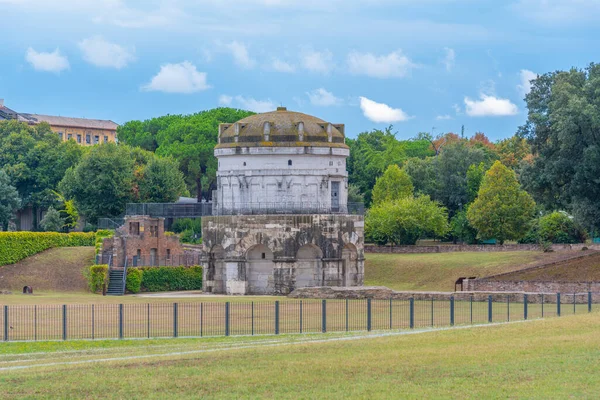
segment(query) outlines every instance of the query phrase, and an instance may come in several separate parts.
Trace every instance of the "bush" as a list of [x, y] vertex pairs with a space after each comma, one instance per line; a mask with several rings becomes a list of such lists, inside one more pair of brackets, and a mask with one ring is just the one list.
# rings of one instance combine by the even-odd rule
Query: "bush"
[[41, 252], [48, 249], [58, 247], [94, 246], [95, 238], [95, 233], [85, 233], [75, 232], [71, 233], [41, 232], [0, 232], [0, 266], [9, 264], [13, 264], [23, 259]]
[[541, 243], [543, 242], [569, 244], [580, 243], [584, 243], [587, 238], [587, 234], [584, 229], [574, 222], [570, 216], [562, 212], [553, 212], [543, 216], [533, 222], [528, 232], [519, 242], [522, 243]]
[[99, 252], [102, 246], [103, 240], [105, 238], [113, 237], [114, 235], [114, 231], [110, 230], [98, 230], [95, 235], [95, 255], [99, 254]]
[[151, 292], [186, 290], [202, 290], [202, 267], [198, 266], [191, 267], [149, 267], [133, 268], [129, 270], [138, 270], [142, 271], [141, 290]]
[[189, 229], [183, 231], [180, 235], [179, 239], [181, 243], [196, 244], [200, 244], [202, 243], [201, 232], [199, 232]]
[[173, 223], [170, 230], [176, 233], [180, 233], [186, 230], [192, 230], [198, 233], [202, 231], [201, 218], [179, 218], [181, 219], [176, 219]]
[[88, 276], [88, 284], [89, 288], [92, 293], [96, 293], [102, 290], [107, 279], [108, 271], [108, 265], [94, 265], [89, 268]]
[[128, 292], [135, 293], [139, 293], [141, 289], [141, 285], [142, 281], [143, 271], [139, 269], [135, 268], [131, 268], [127, 270], [126, 284], [126, 288]]

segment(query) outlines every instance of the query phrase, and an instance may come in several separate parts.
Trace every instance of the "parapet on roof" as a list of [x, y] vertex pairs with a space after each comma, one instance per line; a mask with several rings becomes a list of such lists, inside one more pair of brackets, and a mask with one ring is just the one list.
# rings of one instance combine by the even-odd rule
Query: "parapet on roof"
[[111, 130], [116, 130], [118, 126], [115, 122], [108, 120], [103, 120], [55, 116], [35, 114], [19, 113], [19, 116], [31, 123], [35, 123], [46, 122], [52, 126], [71, 127]]
[[234, 124], [219, 124], [219, 142], [215, 148], [246, 147], [302, 147], [306, 146], [348, 148], [345, 143], [344, 124], [331, 124], [316, 117], [301, 113], [289, 111], [284, 107], [278, 107], [276, 111], [253, 115], [242, 119]]

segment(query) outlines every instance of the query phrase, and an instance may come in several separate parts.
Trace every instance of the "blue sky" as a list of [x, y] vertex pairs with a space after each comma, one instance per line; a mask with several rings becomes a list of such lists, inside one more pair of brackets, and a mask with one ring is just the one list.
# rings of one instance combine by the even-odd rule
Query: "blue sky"
[[110, 119], [118, 123], [168, 114], [190, 113], [223, 105], [265, 111], [280, 105], [317, 116], [334, 123], [345, 123], [348, 137], [355, 137], [359, 132], [393, 125], [400, 139], [412, 137], [419, 131], [458, 132], [464, 124], [467, 136], [481, 130], [494, 140], [511, 136], [527, 117], [523, 97], [528, 89], [528, 80], [546, 72], [574, 67], [582, 68], [598, 59], [600, 46], [600, 0], [591, 0], [272, 0], [136, 1], [114, 0], [0, 0], [2, 12], [0, 74], [0, 96], [7, 106], [21, 112]]

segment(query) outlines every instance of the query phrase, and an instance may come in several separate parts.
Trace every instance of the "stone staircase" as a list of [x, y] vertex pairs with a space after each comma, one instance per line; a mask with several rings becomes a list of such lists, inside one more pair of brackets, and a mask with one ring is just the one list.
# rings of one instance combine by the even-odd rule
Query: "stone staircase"
[[125, 289], [123, 280], [124, 270], [122, 269], [117, 269], [111, 268], [109, 271], [109, 282], [106, 295], [115, 295], [117, 296], [124, 295], [124, 291]]

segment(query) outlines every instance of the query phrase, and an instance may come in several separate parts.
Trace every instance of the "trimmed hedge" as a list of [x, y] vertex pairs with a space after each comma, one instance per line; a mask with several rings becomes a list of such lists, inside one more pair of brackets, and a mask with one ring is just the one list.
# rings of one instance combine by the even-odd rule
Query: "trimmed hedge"
[[4, 265], [13, 264], [23, 259], [51, 248], [60, 247], [91, 246], [95, 246], [95, 232], [86, 233], [76, 232], [69, 233], [45, 232], [0, 232], [0, 266]]
[[112, 230], [97, 230], [95, 234], [95, 254], [98, 255], [100, 250], [102, 246], [103, 240], [105, 238], [109, 238], [114, 236], [114, 231]]
[[201, 266], [183, 267], [149, 267], [129, 268], [127, 280], [132, 271], [137, 270], [142, 272], [141, 281], [141, 291], [150, 292], [188, 290], [202, 290], [202, 272], [203, 270]]
[[126, 291], [133, 293], [139, 293], [141, 289], [141, 285], [142, 281], [143, 271], [139, 269], [135, 268], [131, 268], [127, 270], [126, 285]]
[[107, 280], [108, 270], [108, 265], [96, 265], [89, 267], [88, 274], [87, 279], [88, 277], [88, 284], [89, 288], [92, 293], [96, 293], [102, 290], [104, 285]]

